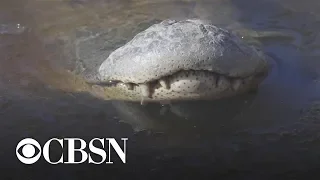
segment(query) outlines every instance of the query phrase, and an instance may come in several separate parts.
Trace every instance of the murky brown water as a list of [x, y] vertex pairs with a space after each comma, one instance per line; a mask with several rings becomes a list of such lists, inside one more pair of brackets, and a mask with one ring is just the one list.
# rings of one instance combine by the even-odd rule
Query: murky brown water
[[[39, 178], [54, 179], [78, 179], [111, 178], [121, 179], [128, 175], [144, 179], [158, 178], [158, 179], [183, 177], [188, 178], [222, 177], [228, 179], [267, 179], [274, 178], [287, 179], [315, 177], [320, 166], [320, 11], [320, 3], [315, 0], [300, 1], [296, 0], [223, 0], [201, 1], [186, 0], [182, 1], [149, 0], [31, 0], [25, 1], [5, 0], [0, 2], [0, 115], [1, 163], [3, 179], [35, 179]], [[257, 92], [217, 102], [197, 102], [164, 106], [153, 104], [145, 106], [129, 103], [105, 101], [92, 95], [79, 76], [86, 70], [95, 67], [87, 63], [86, 59], [91, 59], [95, 62], [101, 62], [113, 50], [122, 45], [134, 35], [151, 24], [167, 18], [183, 19], [195, 17], [208, 19], [224, 27], [238, 29], [250, 29], [258, 32], [267, 30], [278, 31], [290, 34], [292, 38], [261, 38], [262, 49], [274, 58], [272, 71]], [[122, 166], [120, 162], [113, 165], [101, 165], [95, 166], [79, 165], [69, 166], [65, 165], [51, 166], [43, 162], [30, 166], [22, 165], [15, 156], [15, 147], [18, 141], [26, 137], [33, 137], [41, 143], [53, 137], [77, 137], [88, 139], [95, 137], [128, 137], [128, 163]]]

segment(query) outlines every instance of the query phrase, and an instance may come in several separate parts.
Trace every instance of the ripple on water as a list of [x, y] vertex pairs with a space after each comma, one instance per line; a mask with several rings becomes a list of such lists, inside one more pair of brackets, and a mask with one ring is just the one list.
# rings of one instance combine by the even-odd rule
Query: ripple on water
[[0, 24], [0, 35], [16, 35], [21, 34], [26, 31], [27, 27], [22, 25], [18, 23], [17, 24], [11, 23], [7, 24]]

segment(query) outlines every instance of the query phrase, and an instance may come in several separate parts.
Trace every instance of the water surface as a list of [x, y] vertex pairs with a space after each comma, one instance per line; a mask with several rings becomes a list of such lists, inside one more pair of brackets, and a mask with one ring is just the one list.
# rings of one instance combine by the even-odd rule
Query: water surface
[[[19, 1], [0, 1], [0, 137], [2, 144], [0, 153], [3, 170], [3, 179], [37, 178], [56, 179], [85, 179], [113, 177], [118, 179], [129, 175], [145, 179], [156, 178], [175, 178], [182, 176], [186, 178], [213, 177], [231, 179], [307, 178], [318, 174], [317, 170], [320, 166], [320, 143], [319, 139], [320, 105], [320, 3], [315, 0], [306, 0], [302, 6], [299, 0], [246, 0], [242, 1], [230, 0], [195, 1], [191, 0], [172, 1], [158, 0], [59, 0], [43, 1], [39, 0]], [[178, 19], [191, 18], [208, 19], [220, 26], [236, 30], [252, 30], [256, 32], [275, 31], [289, 34], [291, 38], [269, 37], [260, 39], [262, 49], [274, 59], [270, 62], [273, 68], [270, 74], [257, 91], [240, 96], [215, 102], [198, 102], [167, 105], [150, 104], [145, 106], [133, 103], [106, 101], [92, 95], [81, 79], [76, 76], [93, 69], [96, 65], [107, 57], [109, 53], [129, 40], [137, 33], [154, 23], [169, 18]], [[14, 155], [16, 143], [26, 137], [32, 137], [43, 143], [51, 137], [80, 137], [89, 140], [94, 137], [128, 137], [128, 164], [103, 165], [95, 166], [80, 165], [70, 166], [64, 165], [50, 166], [43, 161], [31, 166], [23, 166]], [[92, 59], [97, 64], [88, 64], [88, 59]]]

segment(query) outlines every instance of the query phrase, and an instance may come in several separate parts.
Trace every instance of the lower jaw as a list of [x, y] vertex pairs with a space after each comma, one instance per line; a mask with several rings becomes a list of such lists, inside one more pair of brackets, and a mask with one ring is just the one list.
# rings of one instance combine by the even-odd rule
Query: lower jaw
[[211, 101], [215, 100], [234, 96], [242, 94], [257, 89], [256, 87], [250, 87], [252, 88], [247, 87], [249, 88], [244, 88], [240, 89], [237, 91], [235, 91], [231, 89], [227, 89], [219, 91], [203, 92], [191, 92], [187, 93], [183, 92], [173, 92], [167, 93], [162, 95], [160, 94], [156, 96], [149, 97], [137, 96], [131, 96], [125, 93], [124, 96], [126, 97], [120, 100], [128, 101], [141, 102], [143, 105], [143, 102], [168, 102], [187, 101], [191, 101], [204, 100]]

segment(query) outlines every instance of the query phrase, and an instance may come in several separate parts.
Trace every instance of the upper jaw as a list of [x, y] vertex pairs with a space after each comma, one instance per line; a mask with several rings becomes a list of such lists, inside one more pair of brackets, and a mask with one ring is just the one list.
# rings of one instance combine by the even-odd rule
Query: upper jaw
[[[256, 76], [256, 75], [260, 76], [262, 74], [267, 74], [271, 68], [269, 64], [266, 60], [262, 60], [260, 64], [253, 70], [249, 73], [244, 73], [232, 74], [224, 72], [218, 71], [218, 72], [213, 68], [209, 67], [201, 68], [185, 69], [179, 68], [181, 69], [170, 70], [170, 68], [168, 68], [167, 72], [158, 73], [157, 75], [153, 76], [149, 76], [145, 75], [144, 78], [138, 77], [140, 78], [135, 78], [136, 76], [135, 75], [127, 76], [118, 76], [115, 74], [108, 74], [101, 69], [100, 68], [98, 72], [95, 76], [97, 77], [95, 79], [101, 83], [120, 82], [126, 83], [141, 84], [159, 80], [173, 75], [182, 71], [204, 71], [209, 72], [220, 75], [232, 78], [241, 78], [243, 79], [252, 76]], [[149, 74], [152, 75], [152, 73]]]
[[260, 74], [264, 73], [268, 71], [269, 67], [267, 63], [261, 63], [263, 64], [254, 71], [254, 70], [250, 72], [246, 73], [229, 73], [225, 71], [221, 71], [217, 70], [211, 66], [197, 68], [185, 69], [182, 68], [173, 70], [169, 70], [165, 72], [158, 73], [154, 75], [151, 70], [150, 76], [147, 74], [142, 77], [140, 76], [135, 76], [136, 74], [119, 75], [115, 74], [109, 74], [104, 71], [104, 69], [100, 69], [99, 73], [97, 75], [98, 79], [102, 82], [106, 82], [113, 81], [127, 83], [141, 84], [159, 80], [166, 77], [171, 76], [181, 71], [204, 71], [213, 73], [225, 76], [232, 78], [245, 78], [251, 76], [255, 76], [256, 74]]
[[[159, 65], [155, 66], [148, 64], [142, 64], [146, 67], [141, 68], [141, 64], [139, 67], [130, 66], [130, 68], [126, 67], [121, 67], [120, 70], [126, 72], [121, 74], [118, 70], [113, 69], [114, 72], [110, 72], [110, 70], [104, 68], [110, 67], [112, 63], [108, 65], [108, 61], [105, 61], [99, 68], [97, 76], [101, 82], [106, 82], [113, 81], [127, 83], [141, 84], [150, 82], [158, 80], [165, 77], [170, 76], [181, 71], [206, 71], [222, 75], [233, 78], [244, 78], [258, 74], [263, 74], [268, 72], [270, 68], [270, 65], [267, 60], [269, 58], [264, 55], [257, 52], [260, 58], [253, 64], [243, 64], [240, 66], [234, 66], [232, 60], [225, 63], [217, 62], [212, 62], [203, 64], [193, 67], [182, 67], [184, 66], [173, 67], [167, 64]], [[140, 67], [140, 71], [132, 70]], [[159, 68], [162, 71], [158, 71]]]

